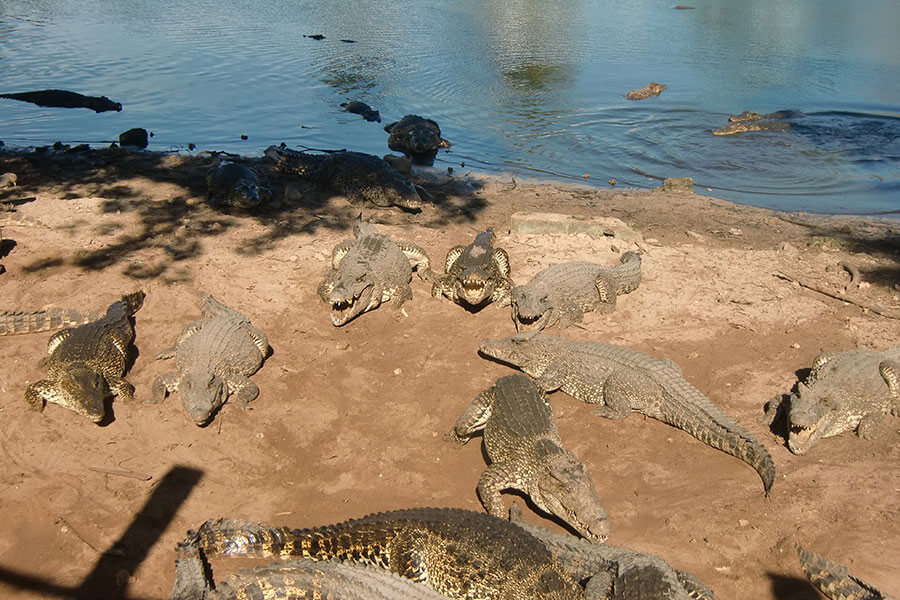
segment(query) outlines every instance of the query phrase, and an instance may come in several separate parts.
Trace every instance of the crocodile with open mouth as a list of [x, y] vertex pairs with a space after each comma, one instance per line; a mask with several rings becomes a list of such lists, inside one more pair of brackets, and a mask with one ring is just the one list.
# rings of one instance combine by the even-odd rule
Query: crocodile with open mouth
[[518, 330], [544, 329], [557, 323], [564, 328], [581, 321], [585, 312], [596, 310], [607, 312], [614, 310], [617, 296], [636, 290], [641, 280], [641, 257], [637, 252], [629, 251], [620, 256], [621, 265], [609, 266], [588, 262], [569, 262], [551, 265], [538, 273], [527, 284], [513, 287], [511, 291], [512, 316]]
[[822, 353], [814, 359], [812, 368], [805, 382], [798, 384], [798, 394], [790, 396], [786, 413], [788, 421], [788, 448], [795, 454], [803, 454], [818, 440], [854, 430], [860, 438], [870, 438], [875, 434], [888, 412], [900, 417], [900, 346], [883, 352], [863, 350]]
[[500, 306], [509, 306], [511, 285], [509, 257], [505, 250], [493, 247], [494, 233], [489, 229], [478, 234], [468, 246], [457, 245], [449, 250], [445, 262], [445, 273], [437, 277], [433, 284], [432, 293], [434, 297], [445, 297], [459, 304], [475, 308], [490, 302], [496, 302]]
[[362, 313], [373, 309], [390, 300], [399, 307], [412, 297], [411, 279], [413, 266], [423, 280], [430, 271], [430, 258], [423, 249], [413, 243], [395, 240], [377, 231], [373, 225], [358, 219], [354, 227], [355, 240], [348, 240], [336, 246], [332, 253], [331, 270], [318, 287], [318, 293], [331, 308], [331, 319], [334, 326], [342, 326]]

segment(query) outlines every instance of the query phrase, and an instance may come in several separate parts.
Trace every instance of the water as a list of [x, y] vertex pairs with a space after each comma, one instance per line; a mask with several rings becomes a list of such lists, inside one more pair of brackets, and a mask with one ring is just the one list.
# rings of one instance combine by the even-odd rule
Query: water
[[[0, 92], [56, 88], [107, 96], [124, 104], [121, 114], [47, 108], [0, 99], [0, 139], [12, 145], [111, 141], [131, 126], [152, 130], [151, 148], [164, 150], [215, 149], [258, 155], [270, 143], [352, 149], [381, 155], [388, 151], [382, 128], [338, 107], [350, 98], [370, 103], [389, 122], [409, 113], [434, 118], [454, 147], [439, 154], [435, 166], [581, 181], [603, 187], [613, 178], [621, 185], [655, 187], [663, 177], [691, 176], [700, 187], [737, 202], [789, 210], [864, 214], [900, 210], [900, 1], [876, 0], [860, 4], [838, 0], [703, 0], [692, 10], [673, 10], [674, 0], [618, 2], [603, 0], [392, 0], [315, 2], [280, 0], [0, 0]], [[790, 132], [713, 136], [710, 132], [744, 109], [762, 112], [789, 109], [802, 111]], [[652, 81], [668, 84], [661, 96], [638, 102], [627, 102], [621, 94]], [[319, 42], [303, 34], [324, 34]]]

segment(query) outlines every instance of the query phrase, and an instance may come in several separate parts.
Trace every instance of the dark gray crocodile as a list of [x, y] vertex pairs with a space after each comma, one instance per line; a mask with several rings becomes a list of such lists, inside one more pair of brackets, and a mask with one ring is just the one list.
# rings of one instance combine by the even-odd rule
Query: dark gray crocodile
[[775, 467], [767, 450], [744, 428], [685, 380], [679, 367], [667, 358], [658, 359], [629, 348], [607, 343], [575, 341], [529, 331], [504, 339], [486, 339], [481, 342], [480, 351], [487, 356], [517, 367], [535, 379], [545, 391], [560, 390], [584, 402], [601, 405], [593, 412], [607, 418], [625, 418], [633, 410], [679, 428], [707, 444], [749, 463], [761, 475], [767, 496], [774, 481]]
[[855, 430], [861, 438], [872, 438], [882, 423], [887, 412], [900, 417], [900, 346], [883, 352], [860, 350], [824, 353], [816, 357], [805, 383], [798, 383], [798, 394], [789, 397], [786, 413], [788, 421], [788, 447], [794, 454], [804, 454], [817, 440]]
[[392, 300], [398, 308], [407, 300], [412, 299], [412, 289], [409, 284], [412, 278], [412, 268], [416, 267], [421, 278], [430, 271], [430, 260], [423, 249], [412, 243], [394, 240], [388, 236], [378, 232], [373, 225], [358, 219], [354, 227], [355, 240], [348, 240], [336, 246], [332, 252], [331, 270], [319, 286], [318, 293], [331, 308], [331, 321], [336, 326], [343, 325], [364, 312], [375, 309], [383, 303]]
[[23, 334], [46, 331], [54, 331], [66, 327], [74, 327], [97, 320], [103, 317], [103, 313], [84, 313], [80, 311], [69, 309], [54, 308], [45, 310], [29, 311], [0, 311], [0, 335], [10, 335]]
[[0, 94], [0, 98], [4, 98], [28, 102], [43, 107], [82, 108], [87, 108], [99, 113], [109, 111], [122, 111], [122, 103], [115, 102], [104, 96], [87, 96], [74, 92], [63, 90], [49, 89], [29, 92]]
[[208, 192], [208, 200], [211, 206], [216, 209], [223, 209], [231, 207], [242, 209], [254, 208], [271, 197], [269, 190], [261, 186], [257, 173], [248, 166], [227, 161], [223, 161], [206, 172], [206, 180]]
[[214, 587], [206, 577], [205, 566], [199, 551], [191, 553], [181, 553], [176, 561], [175, 582], [170, 600], [224, 600], [313, 599], [318, 598], [348, 600], [447, 600], [447, 597], [426, 586], [381, 568], [334, 560], [288, 560], [250, 569], [242, 569]]
[[802, 546], [798, 546], [798, 556], [803, 570], [812, 584], [825, 596], [831, 600], [895, 600], [895, 598], [888, 595], [867, 583], [849, 574], [847, 567], [832, 562], [808, 550]]
[[417, 163], [432, 164], [437, 152], [441, 148], [449, 148], [452, 144], [441, 136], [441, 129], [435, 121], [415, 115], [406, 115], [399, 121], [385, 125], [384, 130], [389, 133], [388, 145], [391, 150], [403, 153]]
[[248, 377], [260, 369], [270, 349], [265, 333], [253, 326], [249, 319], [239, 312], [223, 304], [206, 293], [201, 300], [201, 311], [203, 318], [188, 325], [179, 336], [174, 345], [158, 354], [157, 359], [175, 358], [177, 370], [162, 374], [154, 380], [152, 388], [152, 403], [163, 402], [167, 393], [178, 391], [181, 401], [192, 421], [199, 426], [205, 425], [227, 400], [244, 407], [259, 396], [259, 387]]
[[49, 356], [44, 363], [48, 372], [48, 378], [29, 385], [25, 393], [25, 399], [34, 410], [43, 411], [45, 401], [61, 405], [95, 422], [103, 421], [105, 413], [104, 402], [112, 393], [127, 400], [133, 399], [134, 387], [123, 378], [127, 367], [129, 349], [134, 338], [134, 331], [130, 318], [142, 305], [145, 295], [142, 290], [125, 296], [112, 304], [102, 318], [79, 326], [58, 331], [48, 341]]
[[427, 586], [448, 598], [463, 600], [578, 600], [584, 597], [581, 587], [553, 558], [542, 542], [508, 521], [482, 513], [450, 508], [416, 508], [374, 514], [334, 525], [305, 529], [273, 527], [227, 519], [209, 520], [179, 545], [179, 553], [190, 547], [199, 549], [205, 557], [217, 555], [235, 556], [239, 555], [286, 558], [336, 559], [377, 566]]
[[436, 277], [432, 287], [432, 296], [437, 297], [443, 296], [464, 306], [477, 307], [485, 303], [494, 302], [501, 306], [509, 305], [511, 284], [509, 258], [505, 249], [493, 247], [494, 232], [490, 229], [478, 234], [468, 246], [457, 245], [449, 250], [445, 262], [444, 274]]
[[641, 280], [641, 255], [630, 250], [620, 257], [621, 265], [607, 266], [589, 262], [570, 262], [551, 265], [535, 275], [529, 283], [511, 288], [512, 316], [518, 330], [543, 329], [558, 323], [562, 329], [582, 320], [584, 312], [599, 310], [609, 312], [615, 309], [617, 296], [636, 290]]
[[348, 112], [361, 115], [366, 120], [370, 122], [381, 122], [382, 120], [379, 111], [372, 109], [369, 105], [359, 101], [348, 101], [350, 102], [341, 103], [339, 106]]
[[609, 533], [609, 521], [598, 497], [591, 477], [581, 462], [569, 451], [563, 447], [551, 409], [541, 389], [526, 375], [517, 373], [499, 379], [489, 388], [480, 393], [460, 417], [446, 438], [454, 443], [465, 444], [473, 433], [484, 430], [484, 447], [491, 464], [482, 473], [477, 486], [478, 494], [488, 513], [503, 518], [506, 514], [501, 497], [501, 490], [516, 489], [526, 493], [538, 508], [563, 520], [586, 539], [604, 541]]
[[422, 202], [412, 182], [382, 159], [373, 155], [356, 152], [341, 151], [320, 155], [306, 153], [282, 147], [271, 146], [265, 150], [265, 155], [274, 161], [280, 170], [309, 180], [346, 196], [351, 202], [368, 201], [377, 206], [383, 207], [396, 206], [410, 210], [420, 210]]
[[652, 82], [642, 88], [636, 89], [624, 94], [625, 98], [633, 101], [646, 99], [654, 95], [658, 95], [663, 91], [667, 89], [667, 85], [654, 82]]
[[577, 580], [588, 580], [585, 597], [590, 599], [629, 600], [715, 600], [714, 594], [703, 582], [688, 572], [673, 568], [659, 557], [630, 549], [593, 542], [526, 523], [521, 517], [521, 508], [515, 502], [509, 510], [510, 520], [541, 541], [555, 559]]

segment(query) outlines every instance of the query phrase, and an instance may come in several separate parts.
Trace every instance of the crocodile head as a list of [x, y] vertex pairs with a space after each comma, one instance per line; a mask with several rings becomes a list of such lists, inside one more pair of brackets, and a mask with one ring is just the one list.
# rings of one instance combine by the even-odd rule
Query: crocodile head
[[555, 515], [567, 523], [586, 539], [599, 543], [605, 541], [609, 533], [610, 527], [607, 515], [595, 490], [592, 479], [582, 463], [570, 452], [548, 440], [540, 440], [537, 449], [541, 463], [544, 467], [533, 487], [529, 491], [529, 495], [536, 505], [543, 510]]
[[549, 325], [553, 314], [553, 308], [550, 302], [549, 295], [545, 293], [538, 293], [527, 285], [513, 287], [511, 291], [512, 315], [518, 331], [540, 330]]
[[331, 319], [334, 326], [342, 326], [360, 314], [371, 308], [377, 299], [373, 297], [374, 289], [374, 284], [368, 271], [362, 269], [356, 274], [348, 263], [347, 268], [343, 268], [338, 273], [333, 284], [327, 294], [327, 301], [331, 307]]
[[65, 370], [61, 372], [55, 386], [56, 397], [53, 401], [96, 423], [103, 420], [105, 413], [104, 402], [111, 394], [110, 388], [103, 377], [83, 363], [75, 363], [67, 366]]
[[390, 184], [382, 187], [382, 192], [388, 201], [388, 205], [397, 206], [405, 209], [414, 211], [421, 210], [423, 202], [411, 181], [398, 173], [399, 177], [392, 180]]
[[440, 130], [426, 125], [420, 125], [409, 128], [405, 135], [405, 145], [411, 153], [418, 154], [427, 154], [433, 152], [441, 146]]
[[822, 384], [816, 385], [814, 389], [801, 382], [798, 386], [798, 394], [791, 396], [788, 414], [788, 446], [792, 453], [800, 455], [806, 452], [811, 445], [821, 438], [832, 436], [852, 427], [842, 427], [839, 408], [833, 399], [830, 391]]
[[241, 208], [253, 208], [260, 204], [261, 200], [260, 193], [260, 187], [257, 183], [249, 179], [241, 179], [236, 181], [229, 192], [229, 198], [234, 206]]
[[492, 296], [494, 289], [493, 281], [487, 276], [482, 269], [476, 267], [467, 269], [458, 279], [455, 286], [455, 290], [457, 297], [472, 306], [477, 306]]
[[205, 425], [210, 419], [215, 411], [223, 404], [227, 397], [227, 387], [224, 381], [217, 375], [201, 369], [188, 371], [180, 380], [178, 386], [179, 397], [192, 422], [199, 426]]
[[479, 351], [487, 356], [519, 368], [533, 378], [541, 377], [550, 362], [549, 358], [545, 358], [536, 340], [541, 333], [536, 330], [527, 332], [523, 332], [507, 338], [497, 339], [483, 339], [480, 344]]

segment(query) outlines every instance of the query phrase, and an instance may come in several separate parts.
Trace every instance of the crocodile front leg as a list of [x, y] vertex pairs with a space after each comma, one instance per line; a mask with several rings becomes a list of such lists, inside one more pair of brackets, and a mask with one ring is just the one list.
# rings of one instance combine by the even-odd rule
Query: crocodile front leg
[[886, 360], [879, 363], [879, 372], [886, 383], [893, 401], [891, 405], [891, 414], [895, 416], [900, 416], [900, 363], [893, 360]]
[[518, 474], [522, 469], [516, 469], [514, 465], [507, 462], [498, 462], [490, 465], [483, 471], [477, 485], [477, 492], [487, 512], [496, 517], [504, 518], [506, 514], [502, 500], [501, 491], [505, 489], [515, 489], [527, 493], [527, 483]]
[[113, 394], [126, 401], [132, 401], [134, 398], [134, 386], [124, 379], [120, 377], [112, 376], [106, 376], [107, 383]]
[[483, 430], [492, 413], [495, 387], [493, 386], [478, 394], [469, 406], [458, 419], [453, 429], [445, 436], [445, 440], [462, 445], [467, 443], [473, 433]]
[[230, 376], [226, 381], [229, 391], [229, 401], [243, 408], [245, 408], [254, 400], [259, 396], [260, 391], [257, 385], [250, 379], [243, 375], [235, 374]]
[[157, 404], [163, 402], [167, 394], [174, 392], [177, 388], [178, 378], [179, 373], [176, 371], [171, 371], [159, 375], [154, 381], [152, 385], [150, 403]]
[[612, 373], [607, 377], [603, 387], [603, 400], [604, 406], [593, 410], [594, 414], [607, 418], [626, 418], [634, 407], [656, 405], [662, 400], [662, 396], [655, 382], [644, 374], [635, 371], [622, 369]]
[[42, 412], [44, 409], [45, 401], [54, 401], [58, 393], [54, 382], [47, 380], [40, 380], [30, 385], [29, 385], [25, 392], [25, 399], [31, 409], [37, 412]]

